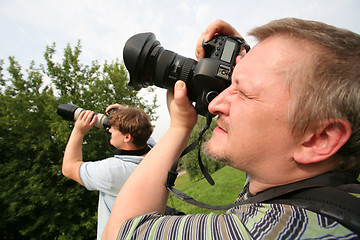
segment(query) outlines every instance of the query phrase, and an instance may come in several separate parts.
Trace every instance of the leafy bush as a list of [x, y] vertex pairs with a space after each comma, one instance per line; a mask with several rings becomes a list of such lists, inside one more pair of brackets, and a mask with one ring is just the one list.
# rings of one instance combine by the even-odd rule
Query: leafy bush
[[[14, 57], [9, 57], [9, 65], [6, 78], [3, 72], [4, 61], [0, 60], [0, 149], [1, 153], [0, 166], [0, 175], [1, 183], [0, 194], [1, 220], [0, 235], [5, 239], [96, 239], [97, 210], [98, 196], [97, 192], [89, 192], [82, 186], [62, 176], [61, 171], [63, 152], [74, 123], [65, 121], [55, 113], [60, 103], [72, 103], [84, 108], [103, 113], [108, 105], [117, 102], [141, 107], [155, 119], [154, 110], [157, 106], [155, 100], [150, 104], [127, 87], [128, 79], [125, 67], [117, 60], [100, 66], [95, 60], [91, 66], [81, 64], [79, 58], [81, 51], [80, 43], [73, 48], [66, 46], [62, 62], [54, 61], [55, 44], [45, 49], [45, 65], [36, 66], [33, 61], [28, 69], [24, 72]], [[85, 161], [102, 159], [111, 155], [105, 140], [104, 129], [98, 129], [94, 128], [85, 136], [83, 148], [83, 157]]]

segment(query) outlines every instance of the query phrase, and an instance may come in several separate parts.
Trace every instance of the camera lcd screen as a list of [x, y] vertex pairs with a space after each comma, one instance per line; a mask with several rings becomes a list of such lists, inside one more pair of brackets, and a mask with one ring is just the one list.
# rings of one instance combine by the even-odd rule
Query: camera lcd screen
[[221, 58], [221, 60], [227, 62], [227, 63], [231, 63], [232, 55], [236, 44], [235, 43], [230, 41], [226, 41], [223, 52]]

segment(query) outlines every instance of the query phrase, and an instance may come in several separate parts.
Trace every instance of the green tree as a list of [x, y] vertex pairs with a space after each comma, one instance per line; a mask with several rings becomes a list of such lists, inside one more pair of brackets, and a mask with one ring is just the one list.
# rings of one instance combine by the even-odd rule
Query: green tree
[[[204, 177], [199, 166], [198, 159], [198, 152], [201, 147], [199, 143], [195, 149], [184, 156], [181, 162], [181, 165], [186, 171], [189, 175], [191, 180], [195, 181], [200, 179]], [[210, 174], [215, 172], [221, 168], [225, 166], [225, 164], [214, 160], [206, 156], [201, 152], [200, 155], [203, 163], [206, 169]], [[189, 142], [190, 144], [196, 141], [199, 137], [199, 133], [202, 131], [206, 124], [206, 120], [205, 117], [199, 115], [198, 121], [191, 134], [190, 140]], [[212, 134], [212, 132], [216, 125], [214, 119], [213, 119], [211, 124], [208, 130], [204, 133], [202, 138], [202, 142], [204, 142], [210, 138]]]
[[[142, 107], [155, 121], [156, 97], [150, 102], [145, 100], [127, 87], [128, 78], [124, 65], [117, 60], [100, 66], [97, 61], [93, 61], [90, 66], [80, 63], [81, 45], [79, 41], [73, 49], [69, 44], [64, 50], [64, 54], [60, 63], [55, 61], [55, 44], [46, 48], [44, 65], [37, 66], [32, 62], [29, 68], [24, 72], [14, 57], [9, 57], [9, 66], [6, 74], [10, 77], [5, 78], [3, 72], [4, 61], [0, 59], [0, 149], [1, 153], [0, 170], [1, 187], [0, 192], [1, 221], [0, 235], [4, 239], [96, 239], [97, 205], [97, 192], [89, 192], [82, 186], [62, 176], [61, 172], [62, 156], [69, 136], [73, 126], [73, 122], [65, 121], [55, 113], [60, 103], [72, 103], [84, 108], [103, 113], [107, 105], [117, 102]], [[84, 138], [83, 156], [85, 160], [96, 160], [105, 158], [111, 155], [105, 140], [104, 130], [94, 128]]]

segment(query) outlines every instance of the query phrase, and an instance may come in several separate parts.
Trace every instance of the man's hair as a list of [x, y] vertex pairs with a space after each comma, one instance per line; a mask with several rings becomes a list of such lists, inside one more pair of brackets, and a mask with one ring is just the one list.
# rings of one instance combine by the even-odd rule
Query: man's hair
[[[250, 35], [255, 37], [259, 42], [273, 36], [284, 36], [294, 40], [301, 46], [306, 46], [306, 49], [311, 49], [307, 63], [304, 59], [299, 59], [299, 63], [294, 64], [295, 69], [289, 70], [293, 72], [287, 74], [292, 100], [292, 105], [289, 117], [290, 126], [295, 131], [305, 132], [311, 126], [317, 126], [327, 119], [342, 119], [346, 120], [351, 124], [352, 132], [350, 139], [334, 156], [337, 159], [339, 168], [355, 168], [359, 169], [360, 165], [360, 35], [350, 31], [314, 21], [310, 21], [293, 18], [287, 18], [273, 21], [263, 26], [256, 28], [250, 32]], [[282, 51], [280, 45], [278, 51]]]
[[135, 107], [125, 107], [125, 106], [117, 110], [112, 113], [110, 118], [109, 125], [120, 131], [123, 134], [130, 134], [133, 138], [133, 144], [138, 147], [145, 146], [147, 141], [151, 135], [153, 131], [153, 127], [151, 124], [149, 116], [145, 113], [143, 109]]

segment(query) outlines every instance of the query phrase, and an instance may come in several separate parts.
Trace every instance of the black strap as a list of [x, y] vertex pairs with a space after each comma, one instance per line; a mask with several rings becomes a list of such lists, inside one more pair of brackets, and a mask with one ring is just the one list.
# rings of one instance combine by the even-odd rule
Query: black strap
[[116, 149], [113, 151], [115, 155], [128, 155], [137, 156], [141, 156], [149, 152], [152, 149], [148, 146], [145, 147], [140, 149], [134, 150], [130, 150]]
[[[166, 183], [166, 187], [171, 188], [173, 187], [178, 174], [177, 171], [178, 165], [181, 158], [185, 155], [191, 151], [195, 149], [198, 144], [201, 143], [203, 134], [209, 129], [212, 120], [213, 114], [212, 116], [210, 113], [206, 114], [206, 124], [205, 126], [199, 134], [199, 135], [198, 139], [188, 146], [185, 149], [181, 154], [179, 158], [175, 161], [168, 173], [167, 181]], [[198, 160], [200, 168], [203, 174], [207, 180], [211, 185], [214, 185], [214, 181], [206, 169], [201, 160], [200, 152], [200, 148], [198, 154]]]
[[[360, 233], [360, 199], [344, 191], [334, 187], [317, 187], [294, 192], [265, 202], [268, 203], [274, 203], [291, 205], [312, 211], [318, 213], [331, 219], [333, 219], [340, 223], [344, 226], [356, 233]], [[354, 185], [358, 185], [355, 187], [359, 187], [359, 184], [351, 184]]]
[[[199, 207], [214, 210], [225, 210], [242, 205], [254, 203], [282, 203], [292, 205], [310, 210], [336, 220], [356, 233], [360, 233], [360, 199], [342, 190], [335, 188], [337, 187], [356, 182], [354, 175], [344, 172], [331, 172], [316, 177], [293, 183], [281, 186], [271, 188], [243, 201], [221, 206], [216, 206], [203, 203], [198, 201], [176, 189], [168, 187], [169, 191], [175, 196], [188, 203]], [[358, 188], [359, 188], [359, 184], [355, 184]]]
[[184, 201], [189, 203], [206, 209], [217, 210], [225, 210], [241, 205], [245, 204], [252, 203], [264, 202], [278, 197], [298, 190], [305, 189], [313, 187], [334, 186], [338, 186], [343, 184], [355, 182], [352, 176], [346, 173], [337, 173], [331, 172], [316, 177], [293, 183], [281, 186], [271, 188], [260, 193], [256, 194], [256, 195], [241, 202], [232, 203], [232, 204], [218, 206], [206, 204], [198, 201], [194, 199], [186, 194], [178, 190], [168, 186], [169, 191], [175, 196]]

